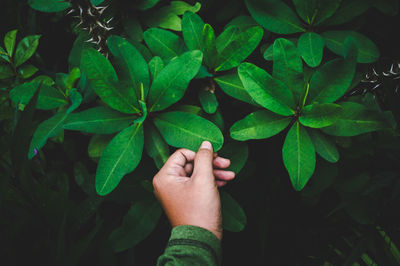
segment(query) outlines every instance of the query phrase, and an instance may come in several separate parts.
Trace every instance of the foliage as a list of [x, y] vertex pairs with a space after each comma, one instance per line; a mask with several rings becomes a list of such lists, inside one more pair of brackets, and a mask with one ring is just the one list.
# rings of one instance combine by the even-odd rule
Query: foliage
[[[382, 12], [381, 18], [398, 13], [398, 1], [320, 0], [263, 0], [229, 1], [223, 9], [214, 1], [177, 1], [139, 0], [134, 2], [119, 0], [94, 1], [28, 0], [26, 6], [9, 5], [30, 13], [29, 31], [23, 22], [12, 25], [19, 30], [4, 29], [4, 47], [0, 47], [0, 88], [1, 154], [0, 166], [2, 170], [0, 207], [4, 214], [5, 242], [9, 241], [7, 262], [15, 258], [22, 232], [29, 231], [38, 242], [30, 251], [51, 264], [79, 265], [96, 262], [106, 265], [119, 265], [116, 258], [138, 256], [140, 247], [158, 236], [168, 238], [168, 226], [159, 205], [152, 195], [151, 179], [176, 147], [197, 150], [203, 140], [209, 140], [220, 154], [232, 160], [231, 168], [238, 176], [231, 186], [221, 190], [223, 228], [231, 232], [257, 230], [262, 254], [276, 238], [270, 231], [273, 225], [280, 227], [279, 203], [285, 195], [293, 217], [317, 210], [320, 229], [305, 224], [302, 230], [326, 236], [320, 249], [306, 250], [314, 254], [296, 254], [296, 259], [284, 261], [297, 264], [352, 265], [361, 261], [369, 265], [395, 265], [400, 262], [393, 227], [385, 221], [399, 200], [398, 161], [399, 150], [398, 127], [390, 109], [383, 110], [371, 95], [354, 96], [353, 92], [361, 86], [362, 73], [373, 63], [378, 61], [385, 47], [367, 37], [359, 21]], [[67, 57], [60, 52], [57, 57], [63, 65], [58, 67], [46, 65], [49, 52], [40, 47], [52, 38], [44, 24], [57, 21], [56, 31], [70, 37]], [[334, 234], [324, 229], [337, 226], [338, 233]], [[156, 257], [143, 262], [136, 258], [138, 265], [146, 265]], [[262, 256], [258, 262], [274, 261]], [[42, 231], [49, 232], [46, 237], [39, 236]], [[254, 220], [261, 224], [255, 229]]]

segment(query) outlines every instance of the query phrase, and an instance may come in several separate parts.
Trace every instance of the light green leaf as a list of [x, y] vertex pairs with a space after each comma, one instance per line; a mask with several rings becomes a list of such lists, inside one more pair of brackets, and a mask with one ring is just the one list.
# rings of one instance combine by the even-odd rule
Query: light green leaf
[[28, 155], [29, 160], [34, 157], [37, 151], [41, 149], [46, 143], [49, 138], [55, 137], [63, 133], [63, 129], [62, 126], [67, 117], [66, 112], [61, 112], [56, 114], [52, 117], [50, 119], [46, 120], [39, 125], [33, 135], [30, 145]]
[[320, 128], [332, 125], [334, 123], [339, 119], [342, 114], [343, 109], [340, 105], [331, 103], [326, 103], [322, 104], [314, 104], [308, 105], [303, 108], [299, 118], [299, 121], [302, 125], [313, 128]]
[[132, 123], [136, 116], [132, 115], [125, 115], [121, 113], [104, 106], [100, 107], [96, 107], [77, 113], [71, 114], [68, 119], [64, 125], [64, 129], [72, 130], [76, 130], [89, 133], [104, 134], [111, 134], [119, 131], [128, 127]]
[[273, 45], [273, 76], [286, 84], [290, 90], [294, 93], [296, 99], [300, 98], [303, 90], [304, 85], [303, 68], [303, 64], [299, 53], [297, 49], [293, 43], [286, 39], [280, 38], [276, 39]]
[[145, 199], [137, 202], [133, 205], [125, 215], [122, 222], [122, 225], [114, 230], [110, 235], [109, 239], [113, 248], [114, 252], [120, 252], [131, 248], [149, 236], [156, 226], [160, 217], [162, 213], [162, 210], [158, 202], [154, 199]]
[[293, 0], [293, 2], [299, 15], [307, 24], [312, 25], [317, 25], [324, 21], [328, 18], [332, 16], [339, 7], [342, 0], [308, 0], [304, 1], [300, 0]]
[[360, 104], [353, 102], [343, 102], [339, 104], [343, 107], [342, 116], [332, 125], [328, 127], [322, 128], [322, 131], [330, 135], [339, 136], [354, 136], [383, 129], [389, 128], [383, 117], [377, 113], [370, 111], [364, 106]]
[[158, 75], [164, 67], [164, 63], [160, 56], [154, 56], [149, 62], [149, 67], [151, 78], [151, 80], [155, 80]]
[[237, 71], [234, 72], [234, 73], [216, 77], [214, 79], [224, 92], [230, 96], [241, 101], [249, 103], [258, 106], [258, 104], [254, 101], [246, 90], [243, 86], [242, 82], [239, 77]]
[[159, 132], [156, 127], [151, 124], [146, 124], [145, 129], [146, 132], [145, 137], [145, 148], [147, 153], [154, 161], [158, 169], [162, 169], [161, 168], [170, 156], [170, 152], [168, 144], [165, 141]]
[[262, 26], [266, 29], [272, 32], [280, 34], [290, 34], [300, 32], [306, 32], [301, 22], [298, 18], [295, 12], [281, 0], [270, 0], [266, 1], [258, 0], [246, 0], [245, 2], [248, 9], [252, 17]]
[[292, 108], [294, 108], [295, 104], [292, 92], [288, 89], [284, 83], [272, 77], [264, 70], [250, 63], [242, 63], [238, 69], [239, 76], [244, 86], [251, 97], [259, 104], [269, 110], [281, 115], [288, 116], [293, 115], [295, 112]]
[[184, 43], [181, 38], [177, 35], [169, 31], [161, 29], [155, 28], [150, 28], [144, 32], [144, 40], [154, 56], [160, 56], [165, 62], [169, 62], [173, 58], [179, 56], [184, 50]]
[[226, 170], [234, 171], [237, 175], [245, 165], [248, 158], [248, 146], [246, 142], [243, 142], [233, 141], [224, 145], [220, 151], [218, 153], [221, 157], [230, 159], [231, 164], [230, 165]]
[[315, 149], [313, 144], [305, 128], [301, 126], [297, 121], [291, 128], [288, 133], [285, 140], [282, 150], [283, 161], [286, 168], [289, 174], [292, 185], [295, 190], [298, 191], [302, 190], [314, 172], [316, 162]]
[[219, 63], [215, 70], [216, 71], [221, 71], [228, 70], [237, 66], [251, 54], [261, 41], [263, 35], [263, 31], [261, 27], [256, 26], [248, 29], [245, 32], [241, 33], [231, 42], [219, 53]]
[[215, 93], [208, 90], [203, 89], [199, 91], [199, 100], [203, 109], [206, 113], [211, 114], [215, 113], [217, 109], [219, 104], [215, 95]]
[[[113, 139], [114, 135], [95, 135], [93, 136], [92, 136], [89, 142], [88, 149], [88, 154], [90, 158], [95, 159], [100, 158], [103, 152], [107, 146], [111, 141]], [[94, 189], [94, 181], [93, 183], [93, 191]]]
[[243, 141], [251, 139], [264, 139], [268, 138], [277, 134], [283, 130], [290, 124], [291, 118], [289, 117], [284, 117], [268, 111], [266, 110], [261, 110], [250, 114], [243, 119], [238, 121], [232, 126], [230, 130], [230, 134], [233, 139]]
[[127, 69], [129, 73], [131, 83], [134, 87], [136, 92], [136, 99], [140, 99], [141, 92], [140, 91], [140, 84], [143, 84], [144, 92], [145, 97], [148, 93], [150, 82], [150, 78], [149, 71], [147, 63], [143, 57], [137, 49], [127, 41], [120, 37], [115, 35], [112, 35], [107, 39], [107, 43], [110, 50], [115, 57], [118, 58], [119, 62], [123, 63], [123, 67]]
[[243, 230], [247, 222], [247, 218], [245, 213], [239, 204], [233, 199], [231, 195], [224, 191], [220, 192], [222, 211], [222, 225], [225, 230], [232, 232], [239, 232]]
[[96, 173], [95, 187], [98, 194], [104, 196], [114, 190], [124, 176], [134, 170], [141, 160], [144, 142], [144, 137], [142, 124], [134, 124], [117, 134], [111, 141], [103, 152], [98, 165]]
[[22, 78], [26, 79], [34, 75], [38, 70], [39, 69], [34, 66], [29, 64], [21, 66], [18, 70], [19, 74], [23, 77]]
[[179, 101], [183, 96], [190, 82], [197, 74], [200, 68], [203, 56], [202, 52], [198, 50], [194, 50], [185, 53], [173, 60], [163, 68], [152, 84], [148, 97], [148, 101], [150, 108], [150, 112], [162, 110]]
[[240, 33], [240, 28], [236, 26], [231, 26], [227, 28], [216, 38], [216, 48], [219, 54], [220, 53], [231, 43], [231, 42], [237, 38]]
[[324, 39], [318, 34], [313, 32], [308, 32], [303, 34], [302, 34], [299, 39], [297, 44], [297, 48], [300, 54], [307, 65], [311, 67], [315, 67], [319, 66], [322, 60], [323, 54], [323, 50], [325, 43]]
[[323, 158], [329, 162], [334, 163], [336, 163], [339, 159], [339, 153], [335, 144], [332, 140], [316, 130], [311, 130], [310, 129], [309, 134], [314, 145], [316, 152]]
[[51, 13], [52, 12], [59, 12], [65, 10], [70, 7], [71, 7], [71, 3], [65, 0], [28, 0], [28, 5], [29, 3], [30, 7], [38, 11]]
[[13, 52], [15, 47], [16, 40], [17, 30], [13, 30], [8, 32], [7, 33], [4, 38], [4, 44], [7, 52], [10, 58], [11, 57], [13, 56]]
[[202, 40], [204, 25], [205, 25], [203, 21], [198, 15], [191, 12], [187, 12], [183, 15], [182, 22], [182, 32], [185, 43], [189, 50], [194, 50], [201, 49], [202, 47]]
[[40, 35], [34, 35], [32, 36], [28, 36], [24, 38], [18, 43], [15, 54], [14, 59], [14, 63], [17, 68], [19, 66], [28, 60], [35, 52], [39, 43], [39, 41]]
[[81, 64], [81, 69], [87, 76], [92, 88], [101, 99], [104, 102], [112, 108], [121, 112], [130, 114], [139, 112], [138, 108], [134, 106], [134, 99], [127, 97], [127, 92], [122, 88], [117, 88], [118, 78], [114, 69], [109, 61], [104, 56], [94, 49], [86, 49], [82, 51]]
[[214, 151], [218, 151], [222, 146], [224, 139], [222, 133], [215, 124], [199, 116], [184, 112], [174, 111], [172, 112], [163, 113], [155, 117], [154, 123], [167, 143], [174, 147], [191, 149], [189, 150], [197, 151], [203, 141], [207, 140], [211, 142], [214, 148]]
[[362, 63], [370, 63], [374, 62], [378, 59], [380, 54], [379, 50], [375, 44], [371, 40], [365, 36], [357, 32], [351, 31], [328, 31], [321, 34], [325, 39], [327, 48], [336, 54], [343, 56], [345, 53], [345, 42], [348, 37], [352, 37], [356, 41], [356, 45], [358, 49], [358, 53], [357, 62]]

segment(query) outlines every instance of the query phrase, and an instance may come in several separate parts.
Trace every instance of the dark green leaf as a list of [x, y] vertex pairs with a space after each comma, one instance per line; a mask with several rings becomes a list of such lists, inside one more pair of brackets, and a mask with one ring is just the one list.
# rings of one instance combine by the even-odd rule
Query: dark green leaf
[[129, 115], [125, 115], [112, 109], [105, 107], [96, 107], [77, 113], [71, 114], [68, 119], [64, 125], [64, 129], [81, 131], [89, 133], [104, 134], [111, 134], [119, 131], [128, 127], [132, 123], [136, 116]]
[[339, 159], [339, 153], [335, 144], [332, 140], [316, 130], [310, 130], [309, 132], [310, 136], [315, 148], [316, 152], [323, 158], [328, 161], [332, 163], [336, 163]]
[[266, 110], [261, 110], [250, 114], [243, 119], [237, 122], [232, 126], [230, 130], [230, 134], [232, 138], [238, 140], [243, 141], [251, 139], [263, 139], [268, 138], [277, 134], [283, 130], [290, 124], [291, 118], [289, 117], [284, 117], [268, 111]]
[[201, 65], [203, 54], [198, 50], [193, 50], [185, 53], [173, 60], [163, 68], [152, 84], [150, 90], [148, 97], [149, 108], [150, 112], [162, 110], [179, 101], [183, 96], [191, 80], [195, 77], [199, 70]]
[[199, 100], [201, 104], [203, 109], [206, 113], [211, 114], [215, 113], [218, 107], [218, 103], [219, 104], [215, 95], [215, 93], [208, 90], [203, 89], [199, 91]]
[[45, 12], [59, 12], [65, 10], [70, 7], [71, 7], [71, 3], [65, 0], [28, 0], [28, 4], [34, 9], [38, 11]]
[[373, 2], [377, 2], [376, 1], [370, 0], [342, 0], [340, 6], [333, 16], [327, 19], [323, 24], [326, 25], [337, 25], [345, 23], [362, 14], [366, 11], [371, 7]]
[[137, 42], [141, 42], [143, 39], [143, 30], [138, 19], [139, 18], [132, 17], [128, 17], [122, 20], [122, 21], [125, 33], [128, 35], [129, 39], [133, 40]]
[[87, 76], [93, 89], [100, 98], [104, 102], [114, 109], [124, 113], [136, 113], [140, 111], [135, 105], [133, 97], [129, 97], [123, 89], [117, 87], [118, 79], [114, 69], [109, 61], [100, 53], [93, 49], [85, 49], [82, 54], [81, 61], [81, 69]]
[[275, 33], [284, 34], [290, 34], [300, 32], [304, 32], [305, 30], [301, 22], [298, 18], [295, 12], [281, 0], [270, 0], [266, 1], [258, 0], [246, 0], [245, 2], [248, 9], [253, 18], [262, 26], [268, 30]]
[[149, 124], [148, 123], [145, 127], [145, 148], [147, 153], [154, 161], [158, 169], [162, 169], [161, 168], [170, 156], [170, 152], [169, 147], [162, 137], [157, 129], [153, 125]]
[[220, 194], [221, 198], [222, 214], [222, 218], [223, 228], [228, 231], [235, 232], [239, 232], [243, 230], [247, 222], [247, 218], [245, 213], [239, 204], [233, 199], [231, 195], [224, 191], [221, 191]]
[[315, 67], [319, 66], [322, 60], [323, 54], [323, 50], [325, 43], [324, 39], [318, 34], [313, 32], [308, 32], [301, 35], [298, 41], [297, 48], [300, 54], [307, 65], [311, 67]]
[[213, 143], [214, 151], [218, 151], [222, 146], [224, 139], [222, 133], [215, 124], [199, 116], [193, 114], [182, 112], [174, 111], [161, 114], [154, 118], [154, 123], [167, 143], [174, 147], [191, 149], [189, 150], [197, 151], [203, 141], [207, 140]]
[[183, 15], [182, 22], [182, 32], [185, 43], [189, 50], [194, 50], [201, 49], [202, 47], [203, 32], [204, 26], [205, 25], [203, 21], [198, 15], [191, 12], [187, 12]]
[[219, 76], [215, 78], [214, 79], [224, 92], [230, 96], [241, 101], [243, 101], [254, 105], [258, 105], [251, 97], [244, 87], [237, 73], [237, 71], [235, 71], [235, 73], [223, 75], [224, 76]]
[[111, 141], [103, 152], [98, 165], [96, 173], [95, 187], [98, 194], [104, 196], [114, 190], [124, 176], [134, 170], [141, 160], [144, 142], [144, 137], [142, 124], [134, 124], [117, 134]]
[[7, 32], [7, 33], [4, 38], [4, 44], [7, 52], [10, 58], [11, 57], [12, 57], [15, 46], [17, 31], [18, 30], [14, 30]]
[[339, 55], [343, 56], [345, 52], [345, 42], [348, 37], [352, 37], [355, 41], [358, 49], [358, 53], [357, 62], [362, 63], [370, 63], [374, 62], [378, 59], [380, 54], [379, 50], [375, 44], [368, 38], [361, 34], [353, 31], [328, 31], [321, 34], [325, 38], [327, 48], [333, 52]]
[[288, 89], [284, 83], [272, 77], [264, 70], [250, 63], [242, 63], [238, 70], [239, 76], [244, 86], [251, 97], [259, 104], [267, 109], [279, 114], [286, 116], [292, 115], [295, 113], [293, 109], [295, 104], [292, 92]]
[[257, 26], [257, 22], [250, 16], [245, 15], [241, 15], [234, 18], [224, 27], [226, 31], [226, 29], [232, 26], [238, 27], [240, 31], [243, 31], [251, 27], [256, 26]]
[[399, 1], [397, 0], [384, 0], [382, 1], [373, 1], [373, 6], [383, 13], [392, 16], [398, 14], [399, 8]]
[[289, 174], [293, 187], [297, 191], [302, 190], [309, 180], [314, 172], [316, 161], [315, 151], [314, 146], [305, 128], [301, 126], [297, 121], [291, 128], [288, 133], [285, 140], [282, 150], [283, 161], [286, 168]]
[[81, 104], [83, 99], [81, 94], [76, 90], [78, 89], [72, 88], [73, 89], [69, 90], [69, 98], [71, 103], [68, 109], [67, 110], [67, 114], [69, 114], [78, 108]]
[[14, 59], [14, 63], [17, 68], [19, 66], [28, 60], [35, 52], [39, 43], [39, 41], [40, 35], [35, 35], [33, 36], [28, 36], [24, 38], [18, 43], [15, 54]]
[[162, 210], [159, 204], [156, 200], [146, 200], [137, 201], [129, 210], [124, 217], [121, 227], [116, 228], [111, 234], [110, 239], [114, 252], [120, 252], [130, 248], [134, 246], [147, 237], [153, 231], [156, 226], [159, 219], [162, 213]]
[[9, 78], [13, 76], [14, 76], [14, 72], [10, 65], [8, 65], [0, 63], [0, 79], [4, 79]]
[[304, 1], [300, 0], [292, 0], [296, 8], [297, 12], [304, 21], [308, 24], [313, 25], [317, 25], [324, 21], [328, 18], [332, 16], [338, 8], [340, 6], [341, 0], [308, 0]]
[[323, 104], [314, 104], [308, 105], [303, 108], [299, 118], [299, 121], [302, 125], [313, 128], [320, 128], [332, 125], [334, 123], [339, 119], [343, 111], [341, 106], [337, 104], [329, 103]]
[[21, 66], [18, 70], [19, 74], [23, 77], [22, 78], [26, 79], [34, 75], [39, 69], [32, 65], [29, 64]]
[[204, 54], [204, 64], [210, 68], [211, 69], [213, 69], [216, 65], [218, 56], [216, 48], [216, 43], [214, 31], [212, 27], [208, 24], [206, 24], [202, 32], [202, 50]]
[[261, 41], [263, 34], [263, 29], [257, 26], [247, 29], [245, 32], [241, 33], [231, 42], [219, 53], [219, 63], [215, 70], [216, 71], [221, 71], [228, 70], [232, 68], [237, 66], [251, 54]]
[[140, 10], [145, 10], [149, 9], [153, 7], [159, 2], [161, 1], [159, 0], [143, 0], [139, 1], [139, 2], [137, 6]]
[[[88, 147], [88, 154], [90, 158], [95, 159], [100, 158], [103, 152], [107, 146], [111, 141], [113, 139], [114, 135], [94, 135], [90, 140]], [[94, 181], [93, 183], [93, 189], [94, 187]]]
[[229, 167], [226, 169], [232, 171], [238, 174], [245, 165], [248, 158], [248, 145], [244, 142], [240, 142], [234, 141], [228, 143], [224, 145], [220, 151], [218, 153], [221, 157], [230, 159], [231, 163]]
[[331, 126], [323, 128], [322, 129], [325, 133], [336, 136], [354, 136], [369, 132], [375, 131], [387, 128], [389, 127], [382, 116], [374, 112], [367, 110], [363, 105], [353, 102], [344, 102], [340, 103], [343, 108], [342, 116]]
[[169, 31], [161, 29], [155, 28], [150, 28], [144, 32], [144, 40], [154, 56], [159, 56], [166, 62], [170, 61], [171, 59], [180, 55], [184, 50], [184, 43], [181, 38], [177, 35]]

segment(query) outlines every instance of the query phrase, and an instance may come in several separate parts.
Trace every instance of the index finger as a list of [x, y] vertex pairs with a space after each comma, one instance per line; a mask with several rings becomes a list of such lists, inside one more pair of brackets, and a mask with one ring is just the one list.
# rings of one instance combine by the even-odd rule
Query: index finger
[[163, 167], [170, 168], [168, 167], [178, 166], [183, 168], [188, 162], [192, 162], [194, 160], [196, 152], [186, 149], [179, 149], [173, 153], [166, 162]]

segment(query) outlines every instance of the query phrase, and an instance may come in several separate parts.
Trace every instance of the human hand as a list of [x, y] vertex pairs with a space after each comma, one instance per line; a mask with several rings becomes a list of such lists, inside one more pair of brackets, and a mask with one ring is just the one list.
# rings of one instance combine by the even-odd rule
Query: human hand
[[153, 179], [154, 192], [163, 207], [170, 222], [173, 227], [180, 225], [190, 225], [202, 227], [210, 231], [216, 235], [218, 239], [222, 240], [222, 221], [220, 197], [218, 187], [224, 186], [227, 182], [235, 177], [235, 173], [231, 171], [221, 170], [230, 166], [230, 160], [220, 157], [214, 156], [211, 143], [205, 140], [197, 153], [186, 149], [180, 149], [173, 153]]

